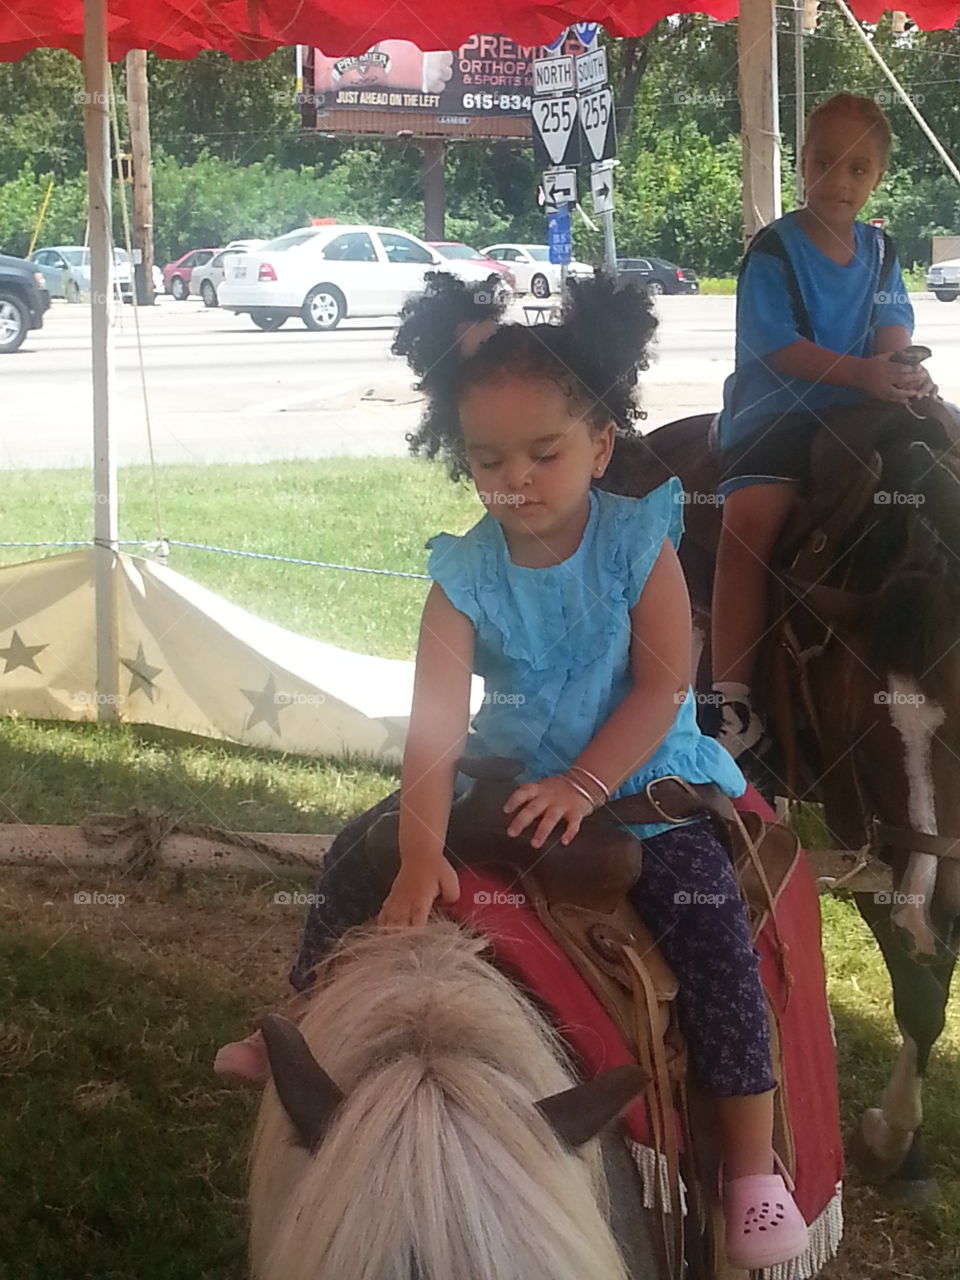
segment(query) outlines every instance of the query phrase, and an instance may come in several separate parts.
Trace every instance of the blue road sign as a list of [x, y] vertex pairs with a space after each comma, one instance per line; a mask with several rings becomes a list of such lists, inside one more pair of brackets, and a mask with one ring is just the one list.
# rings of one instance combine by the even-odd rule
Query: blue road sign
[[549, 214], [547, 219], [549, 259], [552, 264], [570, 264], [572, 253], [571, 220], [568, 205], [563, 205], [556, 212]]
[[542, 46], [545, 49], [549, 51], [559, 50], [566, 39], [569, 28], [564, 28], [552, 41]]
[[592, 43], [596, 40], [600, 26], [600, 23], [581, 23], [573, 25], [573, 31], [585, 48], [589, 49]]

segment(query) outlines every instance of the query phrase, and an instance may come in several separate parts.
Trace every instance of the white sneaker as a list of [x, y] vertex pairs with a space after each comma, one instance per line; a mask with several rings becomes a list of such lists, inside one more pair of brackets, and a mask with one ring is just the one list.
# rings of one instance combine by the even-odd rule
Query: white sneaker
[[730, 700], [722, 702], [721, 711], [721, 727], [715, 738], [736, 760], [744, 751], [756, 748], [764, 738], [765, 726], [763, 722], [748, 702]]

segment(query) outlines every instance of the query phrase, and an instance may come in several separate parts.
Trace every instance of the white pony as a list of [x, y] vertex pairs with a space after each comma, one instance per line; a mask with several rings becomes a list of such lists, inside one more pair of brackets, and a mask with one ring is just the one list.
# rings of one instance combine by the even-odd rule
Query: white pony
[[419, 929], [351, 931], [322, 972], [300, 1029], [275, 1016], [263, 1023], [274, 1079], [265, 1092], [250, 1158], [251, 1272], [259, 1280], [615, 1280], [631, 1275], [607, 1222], [607, 1191], [597, 1134], [647, 1083], [639, 1067], [620, 1067], [589, 1084], [577, 1085], [556, 1035], [526, 998], [480, 955], [487, 943], [442, 920]]

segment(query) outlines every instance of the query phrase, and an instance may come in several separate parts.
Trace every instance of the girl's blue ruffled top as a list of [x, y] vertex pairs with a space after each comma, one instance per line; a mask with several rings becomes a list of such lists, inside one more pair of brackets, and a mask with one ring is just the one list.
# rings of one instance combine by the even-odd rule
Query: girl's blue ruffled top
[[[683, 490], [675, 476], [642, 499], [617, 496], [591, 488], [589, 517], [579, 548], [566, 560], [550, 567], [530, 568], [512, 563], [501, 525], [488, 513], [462, 537], [441, 533], [429, 540], [428, 572], [456, 608], [470, 619], [477, 631], [473, 670], [485, 679], [484, 703], [474, 717], [466, 754], [514, 756], [527, 762], [519, 781], [529, 781], [564, 772], [589, 743], [630, 690], [630, 610], [636, 605], [666, 537], [678, 547], [683, 527]], [[738, 796], [745, 790], [744, 778], [728, 751], [698, 729], [692, 690], [678, 708], [673, 725], [654, 755], [613, 794], [619, 797], [638, 793], [652, 779], [674, 774], [692, 783], [716, 783], [727, 795]], [[670, 828], [671, 823], [632, 826], [636, 835], [646, 838]]]

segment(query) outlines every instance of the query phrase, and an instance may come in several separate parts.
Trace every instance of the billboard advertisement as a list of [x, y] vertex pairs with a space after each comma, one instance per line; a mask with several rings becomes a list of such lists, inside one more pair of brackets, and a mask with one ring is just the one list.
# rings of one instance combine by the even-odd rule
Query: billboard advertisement
[[532, 92], [532, 60], [537, 50], [518, 44], [504, 35], [474, 35], [455, 51], [425, 52], [406, 40], [383, 40], [361, 55], [329, 59], [319, 50], [313, 50], [313, 93], [318, 119], [326, 117], [320, 127], [327, 128], [331, 116], [340, 117], [352, 112], [424, 113], [451, 121], [529, 117]]

